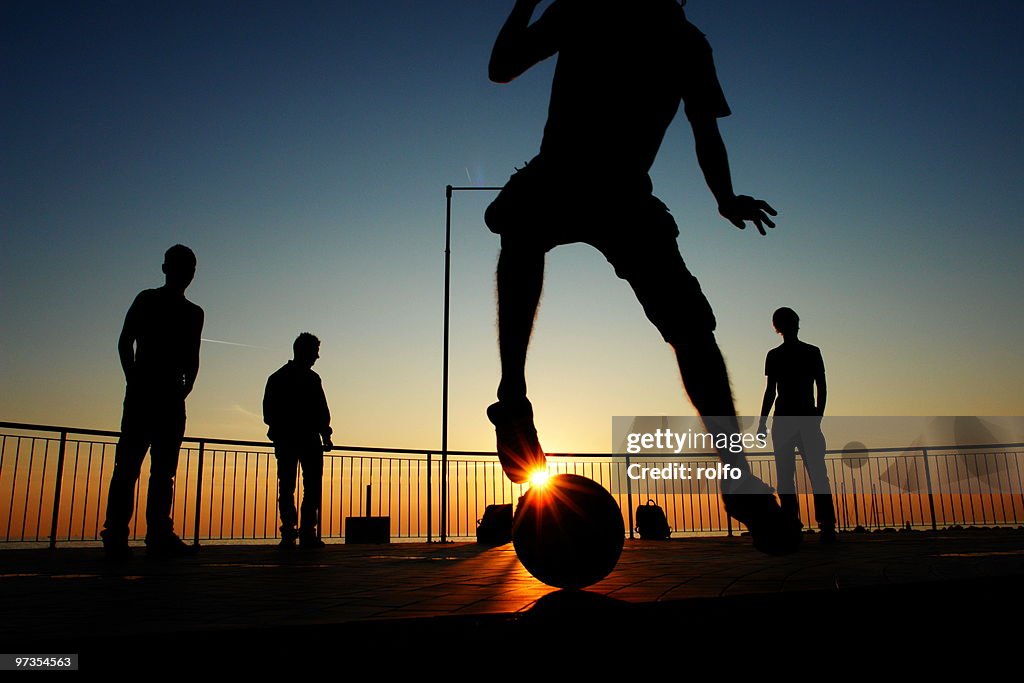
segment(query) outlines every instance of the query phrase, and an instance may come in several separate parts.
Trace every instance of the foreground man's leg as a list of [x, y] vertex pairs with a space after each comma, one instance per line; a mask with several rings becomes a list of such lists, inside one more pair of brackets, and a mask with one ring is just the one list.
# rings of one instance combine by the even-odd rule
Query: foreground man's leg
[[[707, 433], [734, 435], [740, 431], [725, 363], [714, 336], [716, 321], [712, 310], [696, 279], [688, 270], [679, 252], [675, 237], [667, 233], [648, 242], [619, 242], [602, 246], [602, 251], [615, 268], [617, 275], [630, 283], [647, 316], [674, 350], [686, 393], [703, 420]], [[740, 479], [722, 481], [723, 502], [728, 514], [749, 528], [756, 547], [764, 552], [782, 553], [795, 551], [801, 539], [798, 531], [785, 521], [771, 488], [752, 474], [744, 454], [723, 448], [718, 451], [720, 459], [740, 471]]]
[[487, 415], [496, 428], [498, 456], [505, 473], [514, 483], [526, 482], [532, 472], [546, 467], [546, 458], [540, 445], [534, 425], [532, 407], [526, 396], [525, 366], [528, 346], [542, 291], [545, 253], [538, 249], [503, 247], [499, 257], [497, 272], [498, 328], [502, 376], [498, 389], [498, 402], [488, 408]]
[[[799, 525], [783, 514], [769, 486], [753, 475], [743, 452], [734, 453], [723, 447], [717, 451], [721, 460], [742, 472], [739, 480], [722, 480], [722, 499], [728, 514], [748, 527], [756, 548], [766, 553], [781, 554], [792, 552], [798, 548], [801, 539]], [[740, 432], [724, 360], [712, 334], [700, 340], [674, 345], [685, 389], [691, 401], [704, 421], [706, 432], [732, 435]]]

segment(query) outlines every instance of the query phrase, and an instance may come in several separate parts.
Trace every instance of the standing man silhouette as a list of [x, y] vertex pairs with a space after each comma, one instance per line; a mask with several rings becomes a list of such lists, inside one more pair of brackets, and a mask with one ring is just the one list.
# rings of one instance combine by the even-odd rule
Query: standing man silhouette
[[822, 534], [822, 542], [836, 542], [836, 519], [825, 459], [826, 444], [820, 426], [826, 403], [827, 393], [824, 364], [819, 348], [798, 339], [799, 317], [791, 308], [782, 307], [773, 313], [773, 327], [783, 338], [783, 343], [767, 353], [765, 368], [767, 380], [758, 432], [765, 435], [767, 416], [775, 404], [772, 436], [777, 472], [779, 496], [783, 512], [799, 529], [800, 523], [799, 502], [795, 490], [795, 451], [799, 450], [812, 484], [815, 515]]
[[[279, 482], [279, 500], [281, 520], [281, 548], [293, 548], [298, 537], [302, 548], [320, 548], [325, 546], [317, 533], [321, 505], [324, 453], [334, 447], [331, 440], [330, 413], [320, 377], [312, 368], [319, 356], [320, 339], [304, 331], [293, 342], [293, 358], [268, 378], [263, 401], [264, 422], [269, 426], [268, 437], [274, 442]], [[294, 500], [297, 468], [301, 464], [303, 480], [303, 495], [300, 530], [295, 531], [299, 519]]]
[[[714, 336], [716, 318], [695, 277], [688, 271], [677, 246], [678, 229], [666, 206], [653, 195], [649, 170], [681, 102], [694, 135], [697, 159], [722, 216], [741, 230], [749, 220], [763, 236], [776, 213], [766, 202], [734, 193], [726, 151], [716, 120], [731, 113], [717, 78], [710, 46], [676, 0], [556, 0], [531, 24], [539, 0], [517, 0], [494, 45], [489, 66], [490, 80], [506, 84], [539, 62], [558, 54], [547, 120], [539, 154], [512, 177], [484, 215], [489, 229], [502, 237], [497, 270], [498, 328], [502, 374], [496, 398], [486, 412], [496, 430], [498, 454], [505, 473], [513, 482], [523, 482], [546, 462], [536, 431], [525, 379], [527, 350], [542, 288], [546, 252], [558, 245], [582, 241], [597, 248], [633, 289], [647, 316], [675, 351], [685, 390], [710, 432], [739, 432], [727, 371]], [[771, 553], [794, 550], [800, 539], [786, 527], [772, 490], [751, 474], [744, 455], [721, 450], [720, 458], [743, 471], [740, 483], [727, 482], [724, 500], [727, 512], [750, 528], [756, 546]]]
[[151, 451], [151, 465], [146, 508], [146, 548], [149, 556], [172, 556], [192, 553], [195, 549], [183, 542], [174, 532], [171, 518], [175, 475], [186, 422], [185, 400], [193, 388], [199, 369], [200, 338], [204, 320], [203, 310], [183, 296], [196, 272], [196, 256], [188, 247], [178, 244], [166, 251], [162, 268], [166, 282], [161, 288], [145, 290], [138, 295], [128, 311], [118, 343], [120, 361], [127, 380], [120, 437], [116, 448], [114, 469], [110, 484], [104, 528], [101, 535], [106, 553], [115, 559], [130, 558], [129, 525], [134, 509], [135, 488], [147, 450]]

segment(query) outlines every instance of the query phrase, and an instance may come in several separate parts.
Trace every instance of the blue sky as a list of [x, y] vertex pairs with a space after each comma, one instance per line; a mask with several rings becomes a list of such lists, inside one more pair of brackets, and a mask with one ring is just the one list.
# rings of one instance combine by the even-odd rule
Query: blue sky
[[[349, 2], [4, 3], [0, 10], [3, 109], [0, 113], [0, 374], [0, 419], [114, 428], [123, 385], [114, 345], [125, 312], [138, 290], [159, 285], [162, 250], [179, 241], [195, 248], [200, 268], [188, 295], [207, 311], [206, 337], [262, 348], [205, 344], [199, 382], [189, 405], [189, 433], [242, 438], [260, 437], [259, 401], [266, 376], [287, 359], [294, 334], [308, 328], [324, 340], [319, 364], [342, 443], [427, 447], [439, 443], [444, 184], [500, 184], [539, 148], [553, 59], [504, 87], [487, 82], [489, 49], [511, 1]], [[656, 191], [677, 217], [683, 254], [711, 298], [741, 412], [759, 409], [764, 353], [778, 342], [768, 323], [773, 308], [788, 304], [802, 314], [805, 339], [821, 346], [829, 373], [831, 414], [1022, 414], [1021, 224], [1024, 99], [1021, 92], [1023, 4], [1011, 1], [917, 3], [691, 0], [687, 16], [708, 35], [733, 116], [722, 121], [737, 190], [766, 198], [780, 211], [779, 228], [767, 238], [736, 230], [719, 217], [697, 168], [685, 119], [674, 122], [652, 172]], [[551, 450], [604, 450], [615, 414], [688, 414], [670, 352], [598, 253], [574, 245], [553, 252], [528, 372], [541, 427]], [[483, 413], [498, 379], [492, 290], [497, 241], [481, 224], [485, 193], [455, 197], [452, 447], [489, 448], [491, 437]]]

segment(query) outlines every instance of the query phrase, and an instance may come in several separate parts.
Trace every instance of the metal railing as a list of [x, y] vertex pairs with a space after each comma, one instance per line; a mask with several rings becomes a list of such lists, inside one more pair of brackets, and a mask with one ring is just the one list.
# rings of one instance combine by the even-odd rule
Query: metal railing
[[[831, 451], [826, 459], [840, 528], [937, 527], [1020, 524], [1024, 518], [1024, 443], [988, 445]], [[493, 452], [450, 451], [444, 474], [438, 451], [340, 446], [325, 455], [321, 533], [326, 538], [343, 538], [347, 516], [389, 516], [393, 540], [469, 539], [475, 536], [476, 522], [488, 503], [514, 503], [526, 488], [507, 481]], [[18, 423], [0, 422], [0, 543], [95, 542], [102, 527], [118, 432]], [[195, 543], [214, 541], [265, 541], [278, 537], [277, 467], [270, 442], [187, 437], [181, 449], [172, 514], [176, 530]], [[716, 485], [673, 480], [631, 480], [624, 476], [627, 459], [603, 454], [549, 456], [551, 473], [571, 472], [592, 478], [613, 492], [631, 531], [635, 506], [652, 499], [664, 509], [675, 535], [732, 533], [736, 530], [725, 513]], [[797, 489], [805, 521], [814, 524], [810, 482], [803, 468], [797, 468]], [[764, 480], [774, 482], [774, 462], [770, 455], [749, 455], [752, 471]], [[145, 510], [148, 457], [136, 490], [136, 510]], [[710, 453], [685, 459], [693, 467], [713, 466], [718, 458]], [[145, 536], [145, 515], [134, 514], [131, 531], [134, 540]], [[371, 509], [366, 509], [365, 486], [372, 486]], [[644, 465], [659, 466], [659, 461], [646, 459]]]

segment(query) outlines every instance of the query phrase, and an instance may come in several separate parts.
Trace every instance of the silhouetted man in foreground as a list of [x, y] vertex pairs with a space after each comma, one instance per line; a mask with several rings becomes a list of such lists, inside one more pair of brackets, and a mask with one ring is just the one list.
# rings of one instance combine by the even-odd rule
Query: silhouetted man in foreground
[[801, 527], [798, 498], [795, 491], [795, 450], [799, 450], [812, 484], [815, 514], [824, 542], [836, 542], [836, 519], [825, 459], [826, 444], [820, 426], [826, 403], [827, 394], [824, 365], [820, 349], [798, 339], [799, 317], [791, 308], [782, 307], [773, 313], [773, 326], [783, 338], [783, 343], [767, 353], [765, 365], [767, 383], [762, 405], [759, 433], [766, 433], [766, 418], [775, 404], [772, 436], [777, 472], [779, 496], [783, 512], [796, 526]]
[[147, 532], [145, 540], [148, 556], [169, 556], [187, 554], [194, 551], [173, 532], [172, 512], [174, 481], [186, 421], [185, 400], [193, 388], [199, 369], [200, 338], [204, 320], [203, 310], [185, 298], [184, 293], [196, 274], [196, 257], [189, 248], [179, 244], [167, 250], [162, 268], [166, 282], [161, 288], [145, 290], [138, 295], [127, 313], [118, 344], [120, 359], [126, 379], [126, 388], [120, 438], [116, 448], [115, 463], [108, 496], [106, 519], [101, 535], [107, 555], [116, 558], [130, 557], [131, 551], [128, 545], [129, 525], [134, 509], [134, 491], [147, 450], [152, 454], [146, 511]]
[[[725, 364], [714, 337], [716, 322], [708, 301], [682, 259], [676, 241], [678, 230], [665, 205], [653, 195], [649, 170], [681, 101], [695, 137], [697, 159], [722, 216], [740, 229], [750, 220], [763, 236], [775, 212], [766, 202], [733, 193], [726, 151], [715, 120], [731, 114], [716, 75], [710, 47], [674, 0], [556, 0], [535, 23], [530, 23], [537, 0], [518, 0], [496, 39], [488, 72], [494, 82], [509, 82], [540, 61], [557, 54], [549, 111], [539, 154], [513, 176], [485, 214], [488, 227], [502, 237], [497, 272], [498, 322], [502, 375], [495, 403], [486, 411], [496, 429], [498, 454], [505, 472], [514, 482], [523, 482], [546, 461], [537, 437], [525, 379], [526, 353], [542, 288], [545, 252], [561, 244], [583, 242], [596, 247], [631, 286], [649, 318], [675, 350], [686, 392], [712, 433], [739, 431]], [[800, 539], [787, 531], [771, 489], [751, 475], [744, 456], [722, 451], [720, 457], [744, 472], [739, 486], [732, 485], [724, 499], [729, 514], [750, 527], [757, 547], [775, 552], [793, 549]]]
[[[320, 377], [311, 368], [319, 357], [320, 339], [307, 332], [302, 332], [293, 343], [294, 358], [268, 378], [263, 401], [264, 422], [269, 426], [268, 437], [274, 442], [279, 482], [279, 500], [281, 520], [281, 548], [292, 548], [298, 536], [302, 548], [318, 548], [324, 546], [317, 533], [321, 503], [324, 453], [332, 448], [329, 410]], [[295, 530], [299, 521], [294, 500], [297, 468], [301, 464], [303, 480], [303, 495], [300, 530]]]

